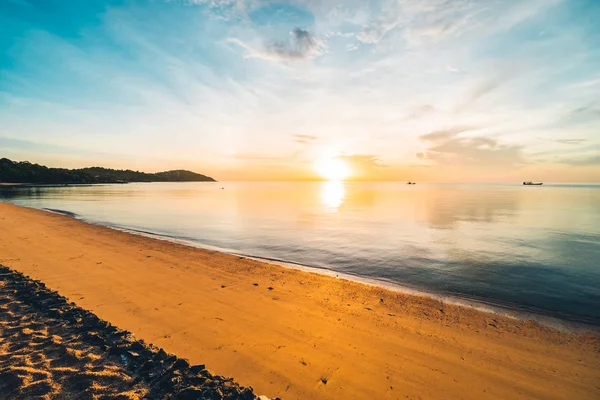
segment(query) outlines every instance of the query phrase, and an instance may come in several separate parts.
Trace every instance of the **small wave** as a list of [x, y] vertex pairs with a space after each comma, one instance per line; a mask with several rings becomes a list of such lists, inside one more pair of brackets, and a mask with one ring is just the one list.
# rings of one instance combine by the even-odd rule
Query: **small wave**
[[75, 218], [79, 217], [78, 216], [76, 213], [64, 210], [59, 209], [47, 208], [43, 208], [43, 210], [44, 210], [60, 214], [69, 216]]

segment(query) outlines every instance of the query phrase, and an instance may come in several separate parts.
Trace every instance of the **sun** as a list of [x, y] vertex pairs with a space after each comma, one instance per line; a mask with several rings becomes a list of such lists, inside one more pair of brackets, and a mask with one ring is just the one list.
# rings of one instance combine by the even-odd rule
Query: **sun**
[[351, 172], [349, 167], [347, 163], [343, 160], [339, 158], [326, 158], [318, 161], [315, 165], [316, 172], [324, 179], [330, 181], [341, 181], [346, 180], [350, 176]]

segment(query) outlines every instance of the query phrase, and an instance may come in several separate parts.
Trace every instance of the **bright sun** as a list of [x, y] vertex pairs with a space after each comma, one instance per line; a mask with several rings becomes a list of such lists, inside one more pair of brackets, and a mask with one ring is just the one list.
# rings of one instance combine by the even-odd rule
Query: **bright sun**
[[315, 166], [318, 174], [323, 178], [329, 181], [342, 181], [348, 178], [351, 172], [348, 164], [344, 161], [338, 158], [329, 158], [318, 161]]

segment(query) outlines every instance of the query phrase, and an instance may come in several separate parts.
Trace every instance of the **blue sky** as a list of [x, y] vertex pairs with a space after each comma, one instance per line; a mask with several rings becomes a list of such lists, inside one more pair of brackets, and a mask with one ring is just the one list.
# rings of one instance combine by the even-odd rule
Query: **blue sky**
[[114, 1], [3, 0], [0, 4], [0, 156], [58, 166], [79, 167], [94, 164], [151, 171], [185, 167], [223, 179], [311, 179], [319, 161], [335, 158], [347, 163], [356, 179], [393, 180], [550, 180], [597, 181], [600, 174], [600, 1], [594, 0], [470, 0], [292, 1], [284, 2], [228, 0]]

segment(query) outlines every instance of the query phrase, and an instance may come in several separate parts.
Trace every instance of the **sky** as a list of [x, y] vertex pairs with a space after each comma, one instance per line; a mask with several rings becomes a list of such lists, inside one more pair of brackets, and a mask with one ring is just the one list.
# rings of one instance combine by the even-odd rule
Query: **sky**
[[323, 166], [342, 163], [351, 171], [347, 179], [397, 181], [600, 181], [600, 0], [303, 0], [278, 2], [255, 0], [111, 0], [0, 0], [0, 156], [55, 166], [74, 168], [93, 165], [154, 171], [185, 168], [223, 180], [321, 180]]

